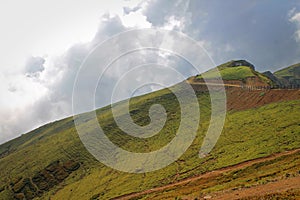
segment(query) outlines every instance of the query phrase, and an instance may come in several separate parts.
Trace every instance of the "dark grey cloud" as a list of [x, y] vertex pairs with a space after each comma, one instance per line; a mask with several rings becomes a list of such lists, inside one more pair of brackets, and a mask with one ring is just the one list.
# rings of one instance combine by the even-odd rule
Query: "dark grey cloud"
[[293, 1], [281, 2], [283, 1], [244, 1], [230, 0], [225, 2], [217, 1], [190, 0], [186, 10], [181, 6], [188, 1], [176, 1], [176, 3], [168, 1], [153, 1], [145, 12], [148, 20], [155, 26], [163, 26], [166, 20], [172, 15], [179, 16], [184, 16], [184, 19], [190, 23], [185, 23], [185, 27], [182, 31], [194, 38], [198, 40], [205, 40], [210, 44], [208, 49], [216, 63], [220, 64], [232, 59], [246, 59], [256, 65], [258, 69], [263, 71], [268, 69], [275, 70], [281, 67], [287, 66], [296, 62], [300, 62], [299, 55], [300, 51], [299, 46], [294, 39], [294, 34], [296, 30], [296, 26], [290, 23], [288, 14], [291, 9], [300, 10], [299, 2]]
[[175, 16], [179, 18], [182, 17], [186, 17], [187, 15], [188, 8], [189, 4], [189, 0], [185, 1], [181, 0], [169, 1], [154, 0], [148, 4], [147, 9], [145, 9], [143, 13], [146, 15], [148, 21], [154, 25], [155, 26], [163, 26], [168, 18], [172, 16]]

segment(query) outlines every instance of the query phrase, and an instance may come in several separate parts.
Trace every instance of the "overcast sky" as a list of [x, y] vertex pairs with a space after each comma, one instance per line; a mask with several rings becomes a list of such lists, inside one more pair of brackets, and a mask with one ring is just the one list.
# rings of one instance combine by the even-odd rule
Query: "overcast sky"
[[[171, 1], [161, 0], [133, 0], [117, 1], [95, 0], [80, 0], [76, 1], [68, 0], [28, 0], [24, 1], [14, 0], [0, 0], [0, 78], [1, 82], [0, 87], [1, 96], [0, 101], [0, 144], [50, 121], [72, 115], [72, 90], [76, 74], [83, 60], [96, 45], [116, 34], [136, 28], [157, 28], [180, 31], [199, 42], [207, 51], [217, 65], [233, 59], [246, 59], [255, 65], [257, 70], [262, 71], [269, 70], [273, 71], [300, 61], [300, 1], [286, 1], [274, 0], [254, 1], [230, 0], [226, 1], [178, 0]], [[97, 96], [96, 106], [102, 106], [107, 104], [110, 97], [106, 96], [113, 87], [110, 80], [116, 80], [129, 70], [128, 66], [132, 65], [132, 60], [138, 64], [156, 61], [168, 65], [172, 65], [186, 78], [195, 73], [186, 62], [166, 54], [142, 51], [137, 54], [133, 54], [119, 62], [115, 69], [105, 75], [104, 82], [106, 90]], [[175, 83], [178, 79], [156, 70], [145, 72], [154, 81], [162, 82], [167, 85]], [[136, 82], [127, 81], [123, 86], [125, 91], [122, 97], [133, 95], [125, 92]], [[142, 78], [143, 73], [138, 73], [133, 75], [138, 80]], [[142, 92], [148, 92], [157, 88], [149, 87]], [[83, 96], [88, 87], [82, 87]]]

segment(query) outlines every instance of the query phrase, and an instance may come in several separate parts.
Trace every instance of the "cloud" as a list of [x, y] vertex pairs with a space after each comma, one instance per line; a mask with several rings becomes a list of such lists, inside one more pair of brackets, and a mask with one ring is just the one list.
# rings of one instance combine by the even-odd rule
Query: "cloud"
[[124, 7], [123, 10], [124, 14], [127, 15], [131, 13], [131, 12], [135, 12], [141, 9], [142, 8], [139, 4], [138, 6], [136, 6], [132, 8], [128, 7]]
[[[96, 46], [114, 35], [133, 28], [142, 27], [148, 27], [152, 25], [147, 22], [145, 16], [139, 23], [129, 23], [134, 20], [129, 16], [119, 16], [114, 14], [106, 13], [101, 18], [98, 30], [93, 38], [90, 42], [86, 43], [75, 44], [62, 55], [53, 57], [49, 56], [44, 58], [37, 56], [30, 57], [25, 64], [23, 71], [11, 73], [0, 74], [3, 75], [1, 91], [5, 91], [6, 100], [0, 100], [0, 128], [1, 132], [0, 141], [5, 141], [50, 121], [72, 115], [72, 96], [73, 88], [76, 76], [81, 65], [85, 58]], [[105, 87], [97, 94], [96, 99], [97, 107], [103, 106], [110, 103], [111, 100], [109, 95], [112, 90], [117, 79], [127, 71], [131, 64], [138, 64], [146, 62], [153, 62], [157, 60], [157, 55], [149, 53], [146, 60], [142, 57], [136, 60], [135, 56], [129, 56], [124, 59], [122, 63], [122, 67], [114, 66], [103, 77]], [[80, 108], [82, 112], [93, 109], [87, 105], [88, 100], [86, 93], [90, 91], [92, 86], [91, 83], [99, 78], [96, 75], [106, 66], [97, 63], [88, 73], [89, 77], [79, 89], [82, 96]], [[126, 83], [124, 91], [126, 91], [126, 87], [132, 87], [136, 82], [132, 81]], [[124, 48], [130, 47], [130, 40], [124, 42]], [[135, 17], [141, 15], [139, 10]], [[23, 97], [22, 101], [17, 100], [21, 96]], [[125, 93], [130, 98], [130, 93]], [[103, 51], [109, 51], [109, 49], [103, 49]], [[130, 15], [135, 13], [130, 12]], [[9, 107], [7, 102], [10, 102]], [[150, 77], [150, 70], [148, 74]], [[148, 89], [147, 92], [152, 91]], [[133, 59], [135, 63], [132, 63]]]
[[[25, 64], [22, 70], [13, 69], [9, 71], [4, 71], [0, 72], [1, 83], [0, 88], [2, 98], [0, 100], [0, 143], [30, 130], [45, 123], [61, 118], [72, 115], [72, 96], [73, 84], [78, 70], [83, 60], [92, 49], [100, 42], [126, 29], [123, 25], [119, 17], [106, 14], [102, 18], [97, 32], [93, 40], [87, 43], [79, 44], [74, 45], [62, 55], [53, 57], [49, 56], [44, 58], [37, 56], [30, 57]], [[89, 88], [82, 88], [83, 93]]]
[[[120, 16], [108, 13], [104, 14], [101, 18], [98, 30], [92, 40], [87, 43], [82, 43], [74, 45], [61, 56], [51, 57], [32, 57], [26, 62], [25, 69], [25, 74], [18, 75], [27, 85], [24, 89], [17, 83], [11, 83], [7, 90], [16, 94], [13, 98], [17, 96], [18, 91], [24, 90], [29, 95], [33, 93], [33, 88], [43, 91], [40, 95], [30, 101], [12, 105], [12, 108], [8, 110], [0, 110], [0, 114], [5, 112], [2, 119], [1, 130], [6, 133], [1, 135], [0, 141], [7, 139], [50, 121], [72, 115], [72, 95], [75, 79], [82, 63], [86, 57], [99, 44], [116, 34], [136, 28], [145, 28], [153, 26], [142, 13], [145, 6], [141, 6], [141, 9], [135, 9], [124, 16]], [[149, 92], [162, 87], [158, 85], [145, 85], [141, 88], [134, 88], [138, 85], [142, 85], [147, 81], [169, 85], [182, 81], [183, 77], [187, 77], [196, 73], [189, 63], [181, 58], [163, 51], [151, 50], [139, 50], [119, 58], [103, 75], [101, 81], [101, 86], [97, 88], [95, 99], [97, 108], [111, 103], [111, 93], [114, 89], [115, 85], [122, 76], [135, 67], [144, 65], [148, 63], [153, 63], [138, 70], [134, 70], [125, 76], [121, 86], [121, 92], [117, 94], [115, 101], [130, 97], [132, 94], [137, 95]], [[99, 78], [100, 72], [104, 71], [106, 66], [101, 62], [101, 58], [96, 58], [89, 61], [91, 63], [90, 68], [86, 75], [87, 79], [85, 79], [78, 89], [80, 93], [80, 105], [78, 105], [80, 112], [95, 109], [87, 103], [91, 101], [89, 94], [95, 85], [92, 84]], [[132, 39], [136, 37], [132, 35], [122, 41], [115, 43], [117, 51], [121, 51], [139, 46], [139, 44], [133, 44]], [[110, 56], [110, 47], [98, 50], [105, 52]], [[178, 74], [170, 71], [168, 67], [172, 67], [180, 73]], [[153, 41], [160, 45], [160, 41]], [[138, 17], [141, 20], [133, 20]], [[111, 52], [114, 56], [117, 52]], [[189, 49], [192, 56], [192, 49]], [[11, 76], [16, 78], [16, 75]]]
[[[275, 70], [281, 67], [290, 65], [299, 61], [298, 56], [300, 52], [299, 45], [295, 43], [293, 35], [298, 36], [299, 31], [295, 33], [293, 26], [289, 21], [287, 14], [291, 14], [300, 8], [299, 3], [293, 2], [279, 3], [275, 3], [269, 0], [265, 1], [250, 1], [252, 2], [230, 0], [223, 3], [216, 1], [206, 1], [198, 0], [182, 1], [178, 0], [174, 2], [156, 0], [152, 2], [144, 12], [149, 22], [156, 26], [162, 27], [167, 26], [175, 29], [180, 23], [180, 30], [196, 40], [204, 41], [209, 44], [210, 48], [206, 49], [218, 65], [232, 59], [246, 59], [255, 64], [258, 69], [263, 71], [268, 69]], [[298, 17], [294, 13], [293, 18], [294, 23], [298, 23]]]
[[175, 18], [181, 18], [186, 17], [186, 13], [188, 10], [190, 2], [189, 0], [185, 1], [181, 0], [170, 1], [166, 1], [154, 0], [150, 2], [152, 3], [148, 3], [146, 8], [143, 12], [149, 22], [153, 24], [154, 26], [159, 27], [163, 27], [163, 26], [170, 17], [175, 16], [177, 17]]
[[151, 23], [147, 21], [147, 19], [142, 13], [141, 9], [139, 9], [134, 12], [130, 12], [126, 15], [122, 17], [124, 26], [129, 27], [146, 28], [150, 28], [152, 24]]
[[48, 91], [40, 82], [36, 81], [39, 77], [34, 77], [26, 76], [23, 71], [18, 72], [0, 72], [1, 85], [0, 88], [1, 93], [0, 104], [0, 122], [1, 120], [0, 128], [1, 132], [0, 137], [1, 142], [5, 141], [22, 133], [31, 129], [41, 123], [46, 121], [42, 120], [46, 115], [36, 116], [36, 103], [46, 95]]
[[289, 21], [295, 24], [297, 29], [294, 34], [295, 38], [296, 41], [299, 42], [300, 42], [300, 12], [296, 13], [295, 14], [296, 9], [294, 7], [290, 12], [289, 10], [288, 16], [290, 16], [290, 17]]
[[30, 57], [27, 61], [25, 65], [25, 73], [29, 76], [38, 76], [43, 70], [44, 72], [45, 66], [44, 68], [45, 60], [45, 59], [41, 57]]

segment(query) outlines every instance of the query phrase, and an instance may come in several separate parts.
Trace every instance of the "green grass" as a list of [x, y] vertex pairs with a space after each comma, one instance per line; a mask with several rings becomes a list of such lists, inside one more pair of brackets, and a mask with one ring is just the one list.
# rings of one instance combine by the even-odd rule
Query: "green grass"
[[[272, 160], [266, 161], [242, 168], [238, 170], [235, 170], [221, 174], [208, 180], [204, 179], [199, 179], [186, 185], [181, 185], [167, 190], [169, 191], [162, 191], [143, 196], [139, 199], [161, 199], [174, 198], [175, 196], [179, 198], [185, 199], [185, 197], [189, 197], [192, 199], [198, 198], [199, 199], [207, 194], [223, 190], [236, 190], [265, 184], [290, 177], [294, 177], [299, 176], [300, 158], [300, 153], [295, 153], [297, 154], [288, 155], [277, 158]], [[280, 194], [276, 194], [273, 196], [280, 196]]]
[[278, 80], [279, 84], [283, 86], [287, 86], [298, 85], [299, 87], [300, 81], [300, 63], [293, 65], [289, 67], [282, 69], [274, 73], [274, 75]]
[[299, 75], [300, 63], [296, 64], [295, 64], [283, 69], [279, 70], [275, 72], [274, 73], [275, 76], [278, 77], [293, 76], [295, 76], [296, 72], [297, 69], [298, 71], [298, 77]]
[[[201, 111], [201, 120], [197, 136], [193, 143], [180, 159], [163, 169], [145, 174], [132, 174], [116, 171], [98, 162], [86, 151], [77, 134], [71, 117], [42, 127], [17, 139], [0, 146], [0, 150], [10, 149], [10, 154], [0, 159], [0, 188], [5, 188], [0, 194], [0, 199], [12, 199], [10, 184], [21, 178], [31, 177], [55, 160], [66, 161], [71, 159], [81, 163], [80, 169], [74, 172], [64, 181], [49, 191], [43, 194], [43, 199], [48, 199], [51, 195], [51, 199], [89, 199], [97, 196], [101, 199], [107, 199], [120, 195], [143, 190], [163, 185], [211, 170], [279, 152], [300, 147], [300, 134], [299, 117], [300, 101], [281, 102], [254, 109], [236, 112], [231, 112], [227, 114], [225, 127], [217, 144], [213, 150], [207, 157], [200, 159], [198, 153], [209, 124], [210, 114], [210, 99], [208, 93], [197, 93]], [[148, 139], [135, 138], [123, 133], [116, 125], [113, 119], [110, 106], [98, 110], [97, 114], [101, 125], [106, 132], [111, 141], [127, 150], [137, 152], [148, 152], [161, 148], [173, 138], [180, 121], [180, 113], [178, 109], [178, 102], [173, 94], [169, 90], [166, 89], [131, 99], [130, 109], [133, 120], [140, 125], [145, 125], [149, 123], [148, 110], [153, 103], [163, 104], [167, 112], [167, 122], [160, 133]], [[122, 102], [118, 103], [122, 107]], [[86, 122], [88, 126], [90, 122]]]
[[[232, 67], [228, 68], [220, 69], [220, 73], [224, 81], [225, 80], [242, 80], [248, 77], [255, 76], [255, 75], [249, 67], [245, 66], [240, 66], [238, 67]], [[206, 72], [201, 75], [200, 75], [196, 78], [201, 78], [203, 77], [209, 79], [216, 78], [217, 76], [217, 71], [213, 69]]]
[[[248, 66], [228, 67], [220, 66], [222, 67], [218, 67], [219, 71], [220, 74], [223, 80], [236, 80], [245, 81], [247, 78], [252, 77], [259, 77], [259, 79], [266, 83], [271, 83], [271, 82], [267, 77], [260, 73], [253, 70], [249, 67]], [[216, 70], [217, 69], [212, 69], [206, 72], [201, 75], [199, 75], [195, 78], [200, 79], [204, 78], [207, 79], [213, 79], [219, 76]]]

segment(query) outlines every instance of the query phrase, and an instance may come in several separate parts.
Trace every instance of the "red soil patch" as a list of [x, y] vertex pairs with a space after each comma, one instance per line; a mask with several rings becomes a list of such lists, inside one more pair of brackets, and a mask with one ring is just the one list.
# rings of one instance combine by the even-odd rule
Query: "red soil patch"
[[227, 109], [230, 110], [243, 110], [262, 106], [270, 103], [277, 102], [295, 100], [300, 100], [300, 90], [289, 90], [285, 89], [285, 90], [281, 89], [275, 90], [276, 89], [268, 90], [250, 90], [250, 91], [239, 88], [231, 88], [227, 90]]

